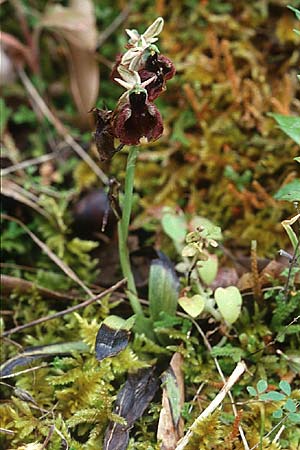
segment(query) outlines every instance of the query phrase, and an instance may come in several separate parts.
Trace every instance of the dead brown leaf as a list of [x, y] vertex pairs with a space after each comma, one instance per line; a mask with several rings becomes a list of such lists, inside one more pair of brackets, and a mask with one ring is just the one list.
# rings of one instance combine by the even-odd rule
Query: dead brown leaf
[[99, 66], [95, 57], [95, 53], [97, 46], [97, 32], [95, 20], [94, 6], [92, 0], [71, 0], [68, 8], [57, 4], [50, 7], [41, 18], [40, 23], [40, 27], [49, 28], [55, 30], [67, 43], [71, 88], [74, 100], [84, 122], [88, 122], [87, 112], [94, 106], [99, 90]]
[[[176, 418], [172, 408], [172, 404], [168, 390], [166, 382], [163, 388], [162, 407], [159, 420], [157, 434], [157, 438], [161, 443], [161, 450], [174, 450], [179, 440], [183, 435], [183, 421], [182, 417]], [[173, 376], [176, 388], [178, 391], [178, 398], [179, 402], [175, 407], [180, 410], [184, 403], [184, 382], [182, 369], [183, 357], [180, 353], [175, 353], [171, 359], [170, 366], [167, 372]]]

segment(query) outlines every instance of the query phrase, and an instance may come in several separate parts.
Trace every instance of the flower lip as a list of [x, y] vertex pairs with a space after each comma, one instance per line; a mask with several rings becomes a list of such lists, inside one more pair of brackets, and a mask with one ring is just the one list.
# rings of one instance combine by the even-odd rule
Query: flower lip
[[133, 92], [129, 95], [129, 100], [125, 103], [121, 103], [115, 114], [113, 127], [115, 135], [123, 145], [137, 145], [141, 143], [141, 140], [149, 142], [154, 141], [160, 137], [163, 131], [162, 118], [156, 106], [148, 101], [146, 92], [141, 92], [137, 94]]

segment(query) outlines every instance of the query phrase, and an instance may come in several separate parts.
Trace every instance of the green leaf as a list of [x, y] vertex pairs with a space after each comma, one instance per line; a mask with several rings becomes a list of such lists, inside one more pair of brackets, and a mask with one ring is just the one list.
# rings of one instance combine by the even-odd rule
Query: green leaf
[[291, 387], [289, 383], [287, 381], [283, 380], [281, 382], [280, 380], [279, 386], [282, 391], [288, 396], [290, 396], [291, 392]]
[[298, 20], [300, 20], [300, 10], [290, 5], [287, 5], [287, 9], [288, 8], [294, 12]]
[[[244, 356], [245, 358], [245, 351], [242, 349], [238, 347], [234, 347], [230, 344], [226, 344], [225, 346], [217, 346], [213, 347], [211, 351], [211, 355], [214, 357], [225, 358], [230, 358], [235, 362], [239, 362]], [[257, 395], [257, 393], [255, 390], [255, 395]]]
[[284, 408], [291, 413], [295, 413], [297, 410], [297, 406], [294, 400], [290, 398], [288, 400], [287, 398], [286, 404], [285, 402]]
[[220, 227], [215, 225], [208, 219], [204, 217], [197, 216], [192, 219], [190, 224], [192, 228], [196, 230], [199, 227], [204, 229], [204, 232], [200, 232], [202, 236], [209, 239], [213, 239], [217, 241], [222, 240], [222, 234], [221, 229]]
[[168, 398], [172, 416], [174, 424], [178, 424], [181, 414], [181, 410], [180, 393], [175, 374], [170, 367], [162, 376], [163, 388], [165, 389]]
[[294, 180], [288, 183], [278, 190], [274, 196], [275, 200], [284, 200], [292, 202], [296, 201], [300, 201], [300, 179], [294, 179]]
[[289, 420], [290, 420], [294, 423], [300, 423], [300, 414], [298, 413], [290, 413], [288, 416]]
[[300, 155], [299, 157], [295, 157], [294, 160], [299, 163], [300, 163]]
[[292, 139], [298, 144], [300, 145], [300, 118], [296, 117], [283, 115], [281, 114], [273, 113], [269, 113], [268, 115], [274, 118], [278, 124], [280, 129], [283, 131]]
[[266, 380], [259, 380], [257, 384], [257, 390], [259, 394], [264, 393], [262, 392], [266, 391], [266, 390], [268, 386], [268, 382], [267, 384]]
[[282, 225], [287, 233], [290, 240], [294, 249], [296, 252], [296, 258], [297, 258], [299, 253], [298, 242], [298, 233], [295, 232], [292, 227], [295, 223], [299, 221], [300, 217], [300, 214], [298, 214], [289, 219], [287, 219], [281, 222]]
[[217, 274], [218, 268], [218, 259], [216, 255], [214, 255], [208, 254], [208, 259], [205, 261], [199, 261], [197, 265], [198, 272], [203, 282], [209, 285], [215, 280]]
[[191, 257], [195, 256], [198, 251], [197, 245], [194, 243], [189, 243], [183, 248], [181, 253], [183, 257]]
[[242, 302], [242, 298], [240, 292], [237, 287], [233, 286], [228, 287], [224, 288], [221, 287], [217, 288], [214, 294], [215, 299], [221, 314], [227, 323], [231, 325], [237, 320], [240, 314], [241, 310]]
[[279, 410], [274, 411], [272, 414], [273, 417], [277, 419], [279, 419], [283, 416], [283, 412], [282, 409], [277, 409]]
[[254, 397], [258, 394], [257, 393], [256, 389], [251, 386], [247, 386], [247, 388], [246, 388], [248, 392], [250, 395], [250, 396]]
[[168, 258], [164, 257], [161, 259], [156, 259], [152, 261], [150, 269], [149, 282], [149, 304], [150, 314], [153, 321], [158, 320], [162, 311], [172, 316], [176, 313], [178, 298], [178, 291], [179, 285], [177, 277], [171, 264]]
[[115, 330], [117, 330], [122, 329], [127, 330], [131, 329], [134, 324], [134, 320], [135, 316], [133, 316], [126, 320], [118, 316], [114, 315], [109, 315], [111, 316], [107, 316], [103, 322], [106, 325], [111, 328]]
[[178, 301], [179, 304], [185, 312], [189, 315], [194, 318], [198, 317], [202, 312], [204, 310], [205, 304], [205, 300], [201, 295], [197, 294], [190, 298], [186, 296], [180, 297]]
[[183, 213], [176, 214], [171, 208], [164, 208], [163, 215], [161, 223], [165, 233], [174, 241], [180, 243], [184, 242], [187, 230], [187, 223], [185, 217]]
[[270, 391], [272, 392], [265, 393], [260, 395], [259, 398], [262, 400], [277, 401], [281, 401], [285, 399], [286, 397], [285, 395], [279, 392], [275, 391]]

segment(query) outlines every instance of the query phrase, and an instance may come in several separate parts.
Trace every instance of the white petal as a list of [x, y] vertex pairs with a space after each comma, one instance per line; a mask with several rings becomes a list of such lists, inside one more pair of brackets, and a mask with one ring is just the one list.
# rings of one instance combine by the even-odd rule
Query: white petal
[[133, 71], [138, 71], [140, 69], [141, 65], [142, 58], [143, 52], [141, 52], [135, 56], [131, 61], [129, 65], [129, 69]]
[[136, 29], [127, 29], [125, 30], [128, 35], [130, 38], [130, 39], [133, 43], [139, 40], [140, 39], [140, 35]]
[[125, 81], [119, 78], [114, 78], [114, 82], [115, 81], [127, 90], [129, 90], [133, 88], [133, 85], [132, 84]]
[[153, 24], [149, 26], [142, 36], [149, 42], [149, 40], [158, 35], [162, 30], [164, 25], [164, 21], [162, 17], [158, 17], [153, 23]]
[[129, 63], [136, 55], [136, 54], [141, 51], [137, 48], [134, 48], [130, 49], [122, 56], [121, 63], [125, 65]]
[[134, 74], [131, 70], [129, 70], [124, 66], [121, 64], [120, 64], [117, 69], [123, 80], [131, 84], [135, 84], [136, 82], [136, 78]]
[[146, 80], [142, 83], [141, 82], [141, 87], [143, 87], [144, 88], [157, 78], [155, 74], [154, 76]]
[[135, 80], [135, 84], [141, 84], [141, 80], [139, 75], [137, 71], [135, 71], [133, 72]]

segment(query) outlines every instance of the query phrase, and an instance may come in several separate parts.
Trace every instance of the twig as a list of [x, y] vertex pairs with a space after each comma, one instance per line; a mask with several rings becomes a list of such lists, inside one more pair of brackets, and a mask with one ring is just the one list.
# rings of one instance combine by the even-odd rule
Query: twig
[[5, 176], [9, 174], [17, 171], [34, 165], [38, 165], [50, 160], [57, 158], [57, 154], [53, 153], [49, 153], [36, 158], [29, 159], [10, 166], [6, 168], [1, 170], [0, 174], [1, 176]]
[[2, 433], [11, 435], [15, 434], [15, 432], [11, 430], [7, 429], [1, 427], [0, 429], [0, 433]]
[[286, 427], [284, 426], [286, 425], [282, 425], [274, 438], [272, 442], [273, 443], [274, 443], [278, 442], [282, 433]]
[[97, 295], [79, 304], [74, 306], [58, 312], [52, 315], [46, 316], [33, 321], [26, 324], [15, 327], [2, 333], [1, 338], [23, 330], [29, 327], [31, 327], [47, 321], [52, 320], [65, 315], [73, 312], [79, 309], [86, 307], [114, 291], [126, 283], [127, 280], [124, 278], [109, 288]]
[[55, 432], [61, 437], [62, 441], [61, 446], [63, 442], [64, 446], [63, 448], [66, 450], [69, 450], [69, 446], [67, 441], [66, 439], [61, 432], [56, 426], [55, 428]]
[[51, 220], [51, 216], [42, 208], [38, 204], [38, 199], [32, 194], [27, 190], [23, 189], [22, 187], [8, 179], [4, 179], [2, 183], [2, 194], [8, 198], [12, 198], [17, 201], [33, 209], [44, 217], [49, 221]]
[[56, 255], [47, 245], [43, 242], [32, 232], [30, 230], [25, 224], [16, 218], [5, 214], [1, 214], [1, 217], [15, 222], [19, 224], [29, 235], [32, 239], [48, 256], [56, 265], [60, 267], [62, 271], [81, 287], [90, 297], [93, 297], [93, 293], [80, 279], [73, 270]]
[[[284, 418], [280, 420], [281, 421], [277, 423], [264, 437], [264, 438], [268, 438], [283, 422], [286, 421], [287, 417], [284, 417]], [[260, 445], [260, 442], [259, 442], [253, 446], [250, 450], [254, 450], [256, 448]]]
[[21, 371], [15, 372], [7, 375], [3, 375], [2, 374], [1, 379], [6, 379], [14, 377], [21, 375], [23, 375], [25, 373], [32, 372], [40, 369], [45, 367], [45, 363], [42, 364], [38, 366], [31, 367], [27, 369], [25, 369]]
[[[201, 328], [197, 322], [192, 318], [189, 319], [193, 322], [193, 323], [197, 329], [210, 353], [211, 353], [212, 349], [212, 348], [206, 336]], [[240, 435], [244, 445], [245, 450], [249, 450], [249, 446], [247, 441], [243, 430], [241, 425], [239, 424], [238, 428], [239, 430]], [[224, 384], [226, 383], [226, 380], [222, 370], [217, 359], [218, 358], [213, 357], [214, 362], [217, 369]], [[230, 391], [228, 393], [231, 403], [233, 412], [235, 417], [239, 416], [238, 415], [238, 412], [232, 395]]]
[[49, 431], [49, 432], [44, 442], [40, 448], [40, 450], [46, 449], [46, 447], [48, 444], [53, 434], [55, 429], [55, 425], [51, 425]]
[[70, 295], [66, 293], [57, 292], [46, 288], [41, 287], [34, 283], [21, 278], [9, 276], [10, 275], [1, 274], [0, 278], [1, 282], [1, 295], [9, 294], [16, 290], [20, 293], [25, 293], [31, 290], [36, 289], [38, 293], [42, 296], [52, 299], [61, 300], [83, 300], [74, 295]]
[[108, 178], [102, 170], [98, 166], [88, 154], [84, 150], [73, 138], [68, 132], [64, 126], [54, 115], [36, 89], [26, 74], [23, 69], [18, 69], [18, 74], [25, 87], [32, 99], [33, 99], [43, 115], [50, 121], [55, 128], [58, 133], [62, 136], [64, 140], [85, 162], [96, 174], [105, 185], [108, 184]]
[[233, 386], [237, 381], [241, 375], [245, 372], [246, 368], [245, 362], [239, 362], [234, 370], [226, 382], [221, 390], [214, 399], [208, 406], [193, 423], [189, 430], [186, 434], [179, 442], [175, 450], [183, 450], [189, 443], [195, 431], [199, 425], [199, 423], [205, 419], [214, 412], [217, 407], [221, 404], [225, 397]]
[[97, 48], [101, 47], [103, 44], [115, 30], [119, 28], [119, 27], [127, 18], [128, 17], [132, 7], [132, 1], [130, 1], [121, 12], [111, 23], [100, 35], [97, 42]]

